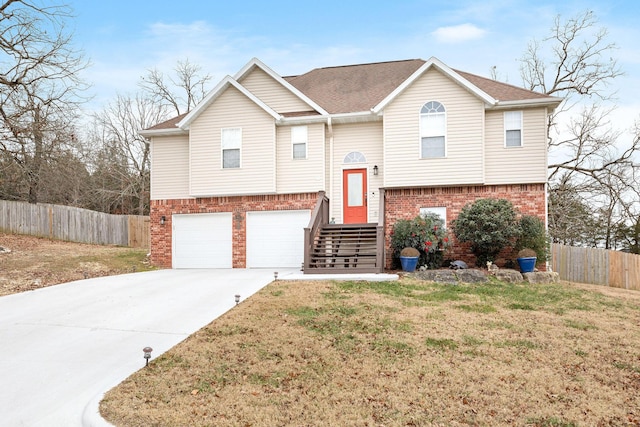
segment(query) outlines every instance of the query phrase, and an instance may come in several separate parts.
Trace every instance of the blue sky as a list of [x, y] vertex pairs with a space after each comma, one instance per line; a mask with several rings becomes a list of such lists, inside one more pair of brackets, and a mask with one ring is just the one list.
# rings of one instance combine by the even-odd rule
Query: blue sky
[[557, 14], [567, 18], [587, 9], [594, 12], [602, 26], [609, 28], [609, 40], [619, 45], [615, 54], [625, 75], [615, 81], [612, 90], [618, 90], [620, 108], [614, 117], [620, 127], [629, 127], [640, 114], [640, 38], [640, 4], [637, 0], [617, 1], [578, 1], [516, 0], [458, 1], [399, 0], [379, 2], [352, 0], [312, 2], [296, 1], [251, 1], [183, 0], [177, 1], [69, 0], [76, 17], [71, 23], [74, 28], [74, 41], [86, 54], [92, 64], [83, 77], [93, 85], [94, 100], [92, 104], [96, 109], [114, 98], [116, 93], [133, 93], [140, 77], [151, 67], [169, 73], [178, 60], [187, 58], [213, 76], [212, 87], [222, 78], [237, 71], [253, 57], [257, 57], [281, 75], [298, 74], [317, 67], [435, 56], [451, 67], [489, 77], [492, 66], [497, 67], [499, 79], [521, 85], [518, 61], [530, 40], [545, 38]]

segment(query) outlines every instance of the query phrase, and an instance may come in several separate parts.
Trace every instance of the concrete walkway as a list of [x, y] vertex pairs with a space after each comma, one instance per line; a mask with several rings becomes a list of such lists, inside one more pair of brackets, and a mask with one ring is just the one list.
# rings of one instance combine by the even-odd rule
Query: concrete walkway
[[[98, 404], [104, 393], [144, 366], [143, 347], [153, 347], [152, 360], [233, 307], [235, 294], [240, 294], [243, 301], [273, 280], [273, 270], [164, 270], [83, 280], [0, 298], [0, 426], [52, 427], [99, 426], [109, 425], [98, 415]], [[280, 271], [281, 278], [292, 272]]]

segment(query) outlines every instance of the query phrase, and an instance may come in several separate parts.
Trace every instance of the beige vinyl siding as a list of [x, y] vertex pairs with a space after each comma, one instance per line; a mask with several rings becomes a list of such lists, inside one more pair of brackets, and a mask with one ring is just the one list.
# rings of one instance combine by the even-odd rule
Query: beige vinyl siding
[[260, 99], [276, 112], [281, 113], [305, 111], [314, 110], [290, 91], [275, 80], [261, 69], [257, 67], [240, 82], [243, 86]]
[[179, 136], [163, 136], [153, 137], [151, 143], [151, 168], [150, 172], [151, 180], [151, 200], [189, 198], [189, 143], [187, 134]]
[[[385, 129], [384, 154], [385, 166], [384, 187], [394, 187], [479, 184], [483, 182], [483, 159], [484, 103], [459, 85], [435, 69], [429, 69], [384, 110]], [[446, 158], [420, 159], [420, 109], [427, 101], [437, 101], [444, 105], [446, 112]]]
[[[364, 123], [333, 125], [334, 134], [333, 165], [332, 184], [333, 192], [330, 204], [331, 208], [330, 217], [335, 218], [336, 223], [342, 223], [343, 219], [342, 205], [343, 187], [343, 169], [367, 169], [368, 203], [368, 222], [377, 222], [379, 214], [379, 189], [382, 185], [383, 180], [382, 147], [382, 122]], [[366, 157], [366, 163], [358, 163], [344, 164], [344, 157], [351, 152], [360, 152]], [[374, 165], [379, 165], [379, 175], [374, 177], [373, 172]]]
[[[232, 86], [230, 87], [191, 124], [190, 133], [191, 195], [195, 197], [223, 195], [275, 193], [275, 125], [274, 118]], [[241, 167], [223, 169], [221, 159], [221, 128], [242, 128]]]
[[546, 182], [547, 178], [546, 119], [546, 109], [541, 108], [523, 110], [523, 127], [522, 131], [523, 141], [522, 147], [505, 147], [504, 138], [504, 111], [488, 111], [486, 115], [486, 174], [485, 179], [487, 185], [515, 183], [537, 183]]
[[316, 192], [324, 189], [324, 124], [309, 124], [307, 128], [307, 159], [292, 159], [291, 126], [277, 127], [277, 160], [276, 189], [278, 193]]

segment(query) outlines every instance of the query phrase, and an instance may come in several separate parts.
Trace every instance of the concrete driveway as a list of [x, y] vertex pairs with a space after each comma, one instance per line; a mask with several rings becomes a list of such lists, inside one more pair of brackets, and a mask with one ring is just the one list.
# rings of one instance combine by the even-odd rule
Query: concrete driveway
[[[108, 425], [98, 416], [98, 404], [104, 393], [144, 366], [143, 347], [153, 347], [152, 360], [234, 306], [234, 294], [240, 294], [242, 301], [273, 280], [273, 271], [235, 269], [231, 270], [164, 270], [83, 280], [0, 298], [0, 426], [63, 427]], [[288, 273], [280, 271], [280, 278]]]

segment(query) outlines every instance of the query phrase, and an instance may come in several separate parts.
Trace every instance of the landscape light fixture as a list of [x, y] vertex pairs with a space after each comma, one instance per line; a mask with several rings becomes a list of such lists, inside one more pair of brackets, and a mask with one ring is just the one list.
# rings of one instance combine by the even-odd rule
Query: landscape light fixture
[[144, 354], [144, 358], [146, 361], [146, 365], [144, 366], [148, 366], [149, 360], [151, 356], [151, 352], [154, 350], [150, 347], [145, 347], [143, 350]]
[[274, 280], [277, 280], [278, 278], [278, 273], [276, 270], [274, 273]]
[[166, 221], [166, 217], [163, 215], [162, 217], [161, 215], [160, 224], [163, 225], [164, 225]]
[[235, 302], [237, 306], [240, 301], [240, 297], [242, 297], [238, 294], [236, 294], [235, 297]]
[[373, 169], [373, 173], [376, 177], [378, 174], [379, 169], [377, 165], [374, 165]]

